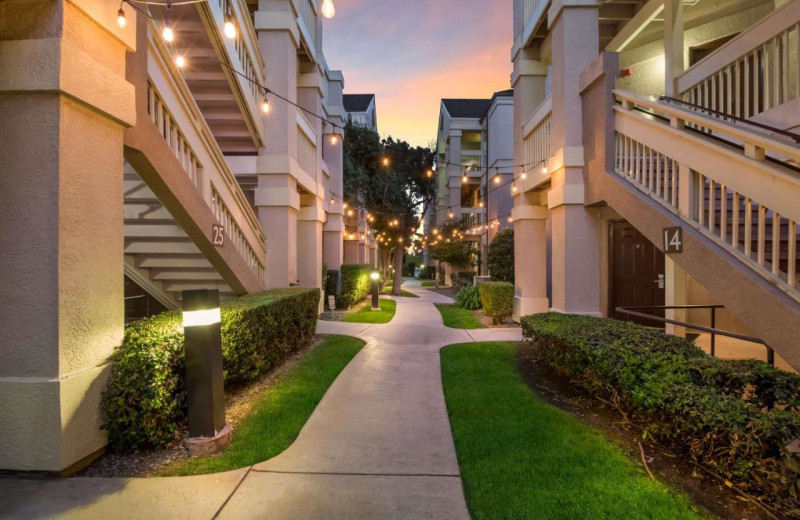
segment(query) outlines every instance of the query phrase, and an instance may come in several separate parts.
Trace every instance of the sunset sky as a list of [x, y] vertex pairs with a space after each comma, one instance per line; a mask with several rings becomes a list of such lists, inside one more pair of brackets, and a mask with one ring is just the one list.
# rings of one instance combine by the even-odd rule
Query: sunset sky
[[495, 91], [509, 88], [512, 13], [511, 0], [335, 0], [336, 17], [325, 21], [323, 45], [326, 58], [331, 69], [340, 69], [344, 72], [346, 93], [373, 93], [377, 95], [378, 123], [381, 135], [404, 139], [415, 145], [428, 145], [435, 136], [440, 98], [489, 98]]

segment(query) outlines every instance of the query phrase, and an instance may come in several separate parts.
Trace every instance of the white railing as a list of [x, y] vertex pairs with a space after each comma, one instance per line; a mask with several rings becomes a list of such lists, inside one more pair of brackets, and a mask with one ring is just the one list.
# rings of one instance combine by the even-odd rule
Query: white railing
[[303, 24], [307, 32], [310, 39], [309, 43], [312, 48], [312, 52], [316, 52], [317, 48], [317, 12], [312, 0], [299, 0], [299, 17]]
[[550, 143], [551, 137], [552, 102], [549, 96], [534, 113], [525, 125], [523, 129], [523, 164], [527, 165], [523, 172], [527, 173], [535, 169], [536, 165], [541, 164], [552, 156]]
[[[695, 227], [794, 298], [800, 300], [798, 283], [800, 238], [797, 224], [800, 219], [800, 173], [793, 171], [790, 163], [800, 161], [800, 147], [704, 115], [623, 91], [614, 91], [623, 107], [616, 107], [616, 125], [614, 171]], [[690, 127], [705, 128], [732, 143], [744, 143], [740, 150], [730, 145], [716, 144], [694, 131]], [[790, 162], [785, 166], [766, 161], [768, 155], [784, 157]]]
[[[549, 0], [520, 0], [520, 13], [521, 17], [517, 24], [516, 33], [515, 37], [519, 40], [523, 37], [526, 30], [531, 24], [534, 14], [537, 13], [541, 6]], [[526, 42], [521, 42], [519, 43], [523, 44]]]
[[313, 141], [308, 136], [303, 128], [299, 124], [297, 127], [297, 158], [299, 166], [309, 175], [313, 178], [316, 178], [316, 147]]
[[152, 84], [148, 81], [147, 104], [147, 110], [150, 118], [178, 160], [194, 186], [198, 189], [202, 189], [202, 168], [194, 152], [161, 98], [156, 91]]
[[236, 249], [244, 258], [248, 268], [251, 272], [260, 282], [263, 278], [264, 268], [255, 251], [248, 241], [237, 222], [212, 183], [211, 190], [211, 210], [217, 220], [223, 227], [228, 238]]
[[675, 209], [678, 207], [678, 183], [679, 167], [675, 160], [623, 134], [616, 133], [615, 140], [615, 159], [614, 168], [615, 172], [632, 182], [645, 191], [661, 200]]
[[777, 10], [724, 45], [686, 71], [678, 80], [678, 91], [683, 100], [703, 107], [743, 118], [752, 117], [800, 97], [800, 22], [800, 2], [788, 2], [785, 6]]
[[[223, 28], [227, 12], [234, 22], [237, 28], [237, 33], [232, 43], [235, 52], [233, 57], [237, 59], [239, 63], [238, 71], [246, 77], [244, 88], [255, 108], [259, 106], [263, 93], [259, 91], [257, 84], [265, 84], [262, 75], [263, 65], [258, 54], [257, 39], [246, 6], [242, 6], [239, 0], [216, 0], [220, 10], [214, 12], [217, 25]], [[228, 41], [227, 37], [223, 37], [221, 41]]]

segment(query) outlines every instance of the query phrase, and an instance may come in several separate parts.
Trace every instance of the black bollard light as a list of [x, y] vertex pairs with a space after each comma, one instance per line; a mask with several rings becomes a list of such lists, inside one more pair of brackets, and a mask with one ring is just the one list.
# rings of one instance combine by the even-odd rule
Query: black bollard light
[[370, 277], [372, 281], [372, 311], [380, 311], [379, 298], [379, 280], [380, 276], [378, 272], [372, 272]]
[[224, 450], [230, 442], [231, 434], [230, 426], [225, 424], [225, 410], [222, 357], [221, 318], [218, 290], [192, 290], [182, 292], [183, 321], [185, 338], [185, 362], [189, 437], [184, 443], [191, 455], [210, 455]]

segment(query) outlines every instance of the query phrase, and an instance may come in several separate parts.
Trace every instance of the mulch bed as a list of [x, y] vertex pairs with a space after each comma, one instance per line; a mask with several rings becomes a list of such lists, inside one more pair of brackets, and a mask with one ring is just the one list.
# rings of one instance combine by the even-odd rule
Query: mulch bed
[[657, 480], [684, 492], [693, 503], [700, 505], [718, 517], [727, 519], [770, 520], [777, 518], [729, 489], [723, 483], [707, 474], [695, 465], [689, 456], [674, 453], [657, 443], [641, 440], [641, 430], [624, 420], [619, 411], [585, 393], [568, 379], [539, 363], [531, 345], [522, 343], [517, 352], [518, 369], [527, 383], [538, 397], [552, 405], [565, 411], [603, 434], [618, 444], [635, 463], [643, 466], [639, 444], [640, 440], [646, 456], [647, 466]]
[[[178, 440], [167, 449], [126, 453], [107, 452], [75, 476], [80, 477], [145, 477], [156, 476], [162, 469], [179, 460], [190, 457], [183, 445], [182, 441]], [[273, 387], [277, 379], [291, 369], [301, 358], [321, 344], [325, 336], [316, 335], [308, 346], [288, 357], [282, 365], [262, 376], [252, 383], [228, 390], [226, 394], [226, 422], [232, 426], [235, 435], [236, 425], [248, 414], [264, 392]], [[188, 433], [182, 430], [181, 439]]]

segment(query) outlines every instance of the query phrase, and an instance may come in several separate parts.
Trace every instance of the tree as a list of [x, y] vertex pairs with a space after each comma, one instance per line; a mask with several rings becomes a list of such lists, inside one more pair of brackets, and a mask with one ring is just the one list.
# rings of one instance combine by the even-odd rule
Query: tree
[[420, 238], [415, 244], [415, 251], [427, 250], [431, 258], [437, 261], [436, 285], [438, 286], [440, 264], [444, 262], [454, 267], [462, 268], [471, 267], [476, 264], [476, 251], [472, 249], [471, 243], [463, 240], [463, 233], [458, 224], [451, 222], [441, 227], [430, 230], [429, 234]]
[[403, 257], [413, 234], [419, 226], [421, 217], [434, 197], [433, 178], [425, 173], [432, 169], [434, 155], [429, 148], [413, 147], [404, 141], [397, 141], [390, 137], [382, 141], [376, 132], [348, 123], [345, 130], [344, 149], [344, 185], [345, 199], [354, 206], [363, 207], [369, 212], [369, 224], [376, 232], [384, 271], [388, 276], [390, 264], [394, 266], [393, 295], [400, 295]]
[[514, 255], [514, 232], [509, 227], [497, 233], [493, 239], [489, 246], [487, 263], [489, 272], [493, 281], [502, 281], [514, 283], [515, 272]]

